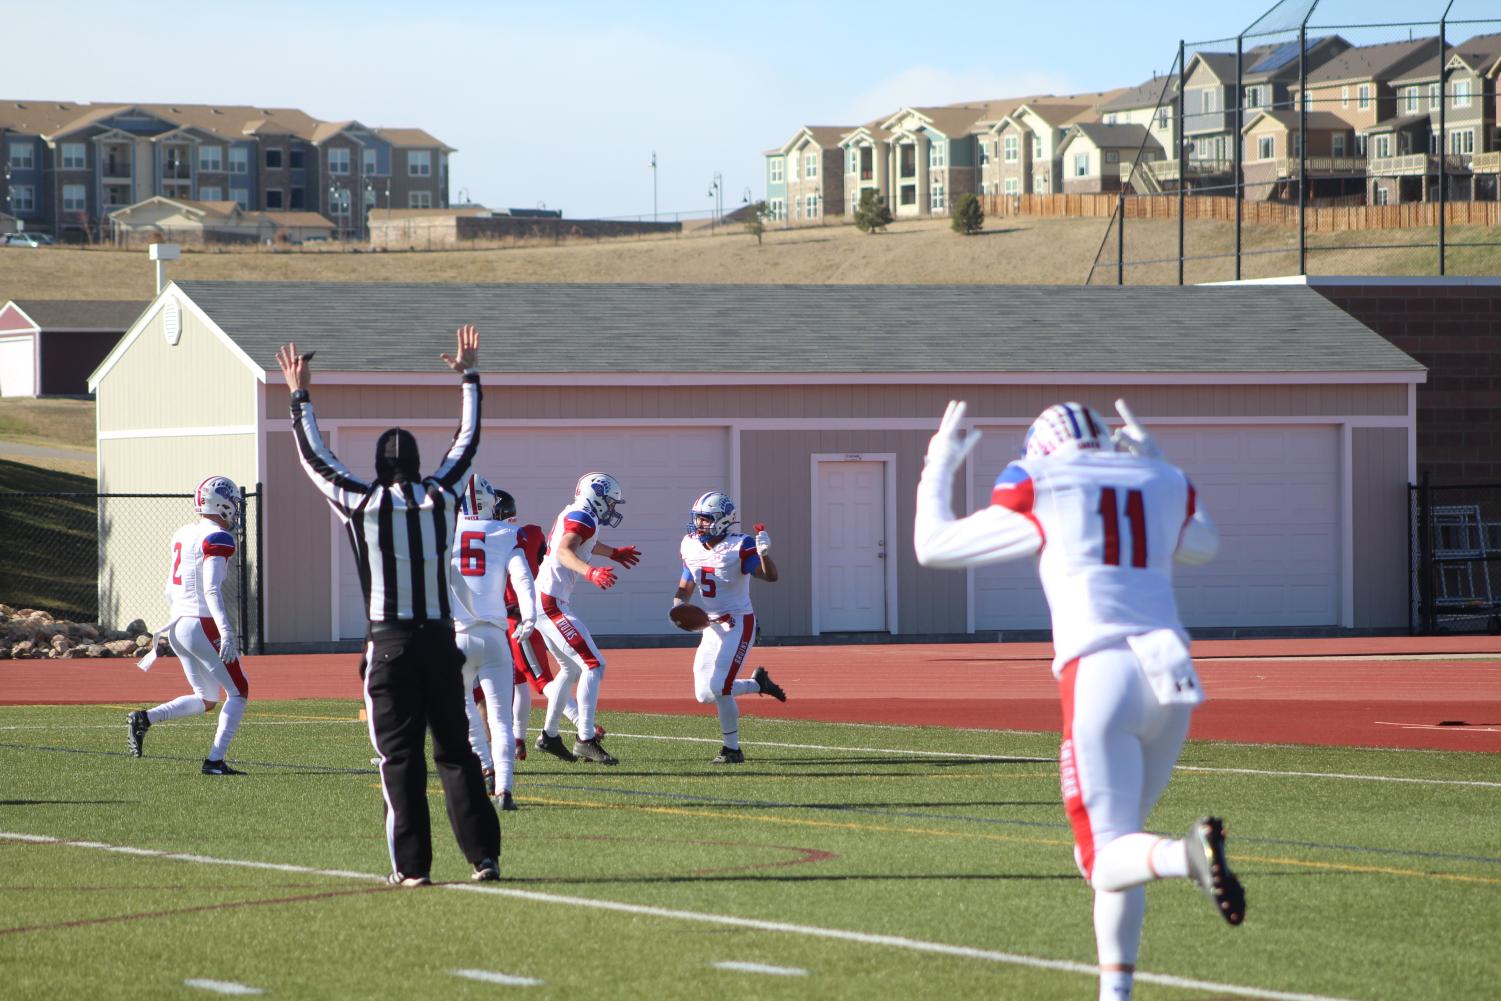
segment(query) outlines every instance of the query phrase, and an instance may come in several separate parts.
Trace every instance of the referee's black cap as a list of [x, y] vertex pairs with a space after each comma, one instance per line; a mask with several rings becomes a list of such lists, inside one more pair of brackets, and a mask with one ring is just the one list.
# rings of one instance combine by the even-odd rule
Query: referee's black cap
[[411, 433], [401, 428], [391, 428], [381, 434], [376, 443], [375, 466], [378, 482], [389, 486], [393, 482], [420, 482], [420, 458], [417, 441]]

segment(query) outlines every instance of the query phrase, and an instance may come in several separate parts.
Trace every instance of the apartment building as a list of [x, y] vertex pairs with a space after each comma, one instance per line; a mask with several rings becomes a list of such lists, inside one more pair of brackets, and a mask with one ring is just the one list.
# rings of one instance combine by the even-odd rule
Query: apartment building
[[819, 222], [829, 215], [841, 216], [846, 208], [844, 194], [846, 181], [845, 152], [840, 143], [841, 137], [849, 130], [849, 126], [803, 126], [783, 145], [764, 154], [768, 217], [773, 220], [788, 220], [799, 223]]
[[356, 121], [322, 122], [297, 109], [175, 104], [100, 105], [39, 101], [0, 101], [0, 209], [26, 227], [66, 240], [98, 239], [113, 212], [157, 196], [191, 202], [233, 202], [243, 211], [311, 211], [332, 220], [340, 237], [365, 238], [367, 210], [376, 206], [429, 207], [448, 204], [448, 157], [454, 150], [422, 130], [369, 128]]

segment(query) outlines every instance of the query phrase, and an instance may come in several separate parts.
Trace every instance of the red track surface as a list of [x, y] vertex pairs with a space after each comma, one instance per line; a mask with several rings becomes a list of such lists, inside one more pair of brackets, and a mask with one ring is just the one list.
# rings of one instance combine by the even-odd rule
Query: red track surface
[[[1501, 637], [1392, 637], [1388, 638], [1202, 641], [1193, 650], [1210, 700], [1195, 715], [1191, 737], [1210, 740], [1501, 751]], [[1000, 729], [1058, 730], [1060, 719], [1047, 644], [882, 645], [759, 648], [750, 659], [766, 667], [790, 695], [785, 705], [764, 698], [741, 700], [748, 713], [785, 718]], [[165, 659], [145, 675], [129, 661], [17, 661], [0, 663], [0, 704], [148, 704], [180, 695], [188, 689], [174, 660]], [[608, 672], [601, 703], [604, 711], [708, 714], [691, 696], [689, 648], [607, 650]], [[361, 696], [352, 654], [252, 657], [245, 661], [252, 699], [345, 698], [356, 704]]]

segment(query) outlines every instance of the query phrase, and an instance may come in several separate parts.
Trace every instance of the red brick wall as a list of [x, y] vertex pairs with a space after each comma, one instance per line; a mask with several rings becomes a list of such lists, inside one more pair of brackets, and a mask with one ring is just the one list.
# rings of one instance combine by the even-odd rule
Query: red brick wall
[[1434, 484], [1473, 483], [1501, 483], [1501, 286], [1397, 285], [1336, 286], [1313, 284], [1317, 291], [1429, 368], [1428, 381], [1417, 388], [1417, 460], [1419, 475], [1428, 472]]

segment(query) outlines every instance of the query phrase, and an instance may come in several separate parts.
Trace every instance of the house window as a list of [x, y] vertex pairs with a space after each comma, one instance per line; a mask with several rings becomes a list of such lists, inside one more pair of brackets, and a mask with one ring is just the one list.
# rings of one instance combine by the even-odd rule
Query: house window
[[770, 218], [774, 220], [783, 220], [786, 216], [785, 203], [783, 199], [771, 199], [768, 206]]
[[1348, 85], [1341, 87], [1341, 108], [1348, 108], [1349, 106], [1350, 91]]
[[1105, 114], [1104, 123], [1107, 124], [1117, 124], [1118, 120], [1118, 115], [1114, 112]]
[[83, 212], [86, 207], [86, 186], [79, 184], [68, 184], [62, 186], [63, 210], [67, 212]]
[[330, 174], [347, 175], [350, 171], [351, 158], [349, 148], [330, 148], [327, 152], [328, 170]]
[[1332, 155], [1335, 157], [1345, 157], [1347, 147], [1345, 134], [1337, 133], [1332, 136]]
[[265, 193], [265, 208], [268, 210], [279, 210], [283, 208], [283, 193], [281, 189], [267, 189]]
[[1074, 158], [1074, 176], [1079, 177], [1083, 177], [1088, 175], [1089, 171], [1090, 158], [1088, 152], [1082, 152], [1076, 154]]
[[430, 176], [432, 171], [431, 156], [431, 150], [409, 151], [407, 157], [408, 176]]
[[241, 175], [248, 174], [248, 168], [249, 150], [244, 147], [230, 147], [228, 160], [229, 168], [229, 173]]
[[979, 150], [980, 166], [983, 168], [990, 165], [989, 144], [982, 141], [978, 145]]
[[1367, 150], [1367, 138], [1363, 135], [1357, 135], [1355, 138], [1355, 155], [1362, 158], [1366, 156]]
[[1291, 135], [1291, 157], [1302, 157], [1302, 136], [1301, 132], [1293, 132]]
[[858, 155], [856, 149], [852, 147], [849, 151], [848, 165], [847, 172], [853, 174], [858, 171]]
[[929, 165], [930, 169], [944, 167], [946, 162], [946, 140], [930, 140], [929, 151]]
[[1439, 82], [1434, 82], [1429, 85], [1428, 92], [1428, 106], [1429, 110], [1437, 110], [1441, 96], [1441, 86]]
[[1374, 156], [1377, 158], [1389, 158], [1391, 155], [1391, 136], [1388, 134], [1383, 134], [1374, 137], [1375, 141], [1374, 146], [1375, 151]]
[[61, 147], [62, 169], [84, 169], [86, 165], [85, 158], [85, 147], [83, 143], [63, 143]]
[[1032, 143], [1032, 156], [1033, 160], [1040, 160], [1042, 157], [1042, 141], [1040, 136], [1034, 136]]
[[1017, 161], [1019, 157], [1019, 137], [1013, 135], [1009, 135], [1005, 137], [1003, 146], [1004, 150], [1004, 160], [1009, 163], [1013, 163]]
[[784, 163], [783, 158], [779, 156], [769, 158], [769, 179], [770, 183], [782, 183], [784, 178]]
[[303, 210], [307, 207], [306, 200], [305, 189], [300, 187], [294, 187], [290, 189], [287, 207], [291, 210], [298, 211]]
[[250, 194], [249, 189], [245, 188], [232, 187], [230, 190], [230, 200], [234, 201], [241, 210], [250, 210]]
[[217, 146], [200, 146], [199, 151], [199, 171], [204, 172], [221, 172], [223, 168], [223, 147]]
[[1103, 155], [1103, 162], [1106, 164], [1118, 164], [1119, 160], [1119, 152], [1115, 150], [1106, 150]]
[[1157, 129], [1164, 130], [1168, 129], [1171, 118], [1171, 109], [1166, 107], [1158, 108], [1157, 117]]
[[1245, 107], [1249, 109], [1256, 109], [1262, 107], [1262, 90], [1260, 86], [1251, 86], [1246, 88]]
[[264, 152], [264, 160], [266, 169], [271, 170], [278, 170], [282, 168], [283, 160], [283, 151], [280, 149], [266, 149]]
[[1386, 187], [1379, 185], [1375, 188], [1374, 195], [1375, 195], [1374, 204], [1381, 206], [1389, 204], [1389, 191]]
[[1472, 154], [1474, 150], [1474, 131], [1469, 129], [1450, 133], [1450, 152], [1454, 154]]
[[1264, 160], [1272, 159], [1275, 154], [1275, 148], [1274, 137], [1269, 135], [1259, 136], [1257, 142], [1257, 159]]
[[1370, 105], [1371, 87], [1367, 84], [1363, 84], [1358, 87], [1357, 100], [1358, 110], [1367, 110]]
[[900, 189], [899, 199], [901, 205], [916, 205], [916, 190], [915, 185], [903, 185]]
[[425, 191], [412, 191], [408, 193], [408, 207], [415, 209], [430, 209], [432, 206], [432, 196], [431, 192]]
[[362, 173], [366, 175], [372, 175], [378, 172], [377, 150], [370, 148], [362, 149], [361, 163], [362, 161]]
[[1467, 78], [1454, 81], [1453, 92], [1453, 107], [1458, 108], [1469, 108], [1471, 101], [1471, 83]]
[[1417, 112], [1420, 104], [1419, 97], [1419, 88], [1415, 86], [1404, 88], [1404, 97], [1405, 101], [1404, 110], [1410, 114]]
[[804, 159], [804, 176], [809, 179], [817, 177], [818, 171], [818, 153], [808, 153]]
[[198, 200], [206, 202], [218, 202], [223, 200], [223, 191], [222, 187], [216, 186], [200, 186]]
[[944, 184], [940, 178], [936, 178], [932, 181], [930, 194], [932, 211], [941, 211], [946, 208]]
[[304, 169], [305, 165], [305, 154], [303, 150], [298, 148], [293, 148], [289, 154], [289, 169], [298, 170]]
[[810, 194], [805, 197], [805, 217], [811, 219], [817, 217], [819, 208], [817, 194]]
[[8, 163], [11, 168], [17, 170], [31, 170], [34, 166], [34, 157], [32, 144], [28, 142], [10, 142], [8, 146]]
[[34, 188], [30, 185], [12, 185], [9, 190], [11, 208], [18, 213], [28, 213], [34, 211], [35, 206], [34, 197]]
[[1201, 88], [1202, 112], [1206, 114], [1215, 113], [1218, 109], [1218, 93], [1216, 88]]
[[1020, 192], [1020, 183], [1018, 178], [1012, 177], [1006, 179], [1004, 183], [1005, 187], [1005, 194], [1010, 195], [1018, 195]]
[[[797, 180], [799, 177], [799, 157], [793, 156], [788, 159], [787, 168], [788, 180]], [[794, 209], [796, 210], [797, 206], [794, 200]]]

